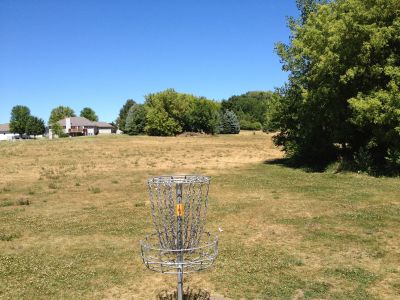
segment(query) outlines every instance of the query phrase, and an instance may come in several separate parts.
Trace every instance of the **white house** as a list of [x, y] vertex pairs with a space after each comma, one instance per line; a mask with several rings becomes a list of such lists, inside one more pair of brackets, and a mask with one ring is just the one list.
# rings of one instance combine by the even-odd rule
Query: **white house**
[[[93, 122], [83, 117], [69, 117], [58, 121], [58, 125], [59, 123], [63, 129], [64, 133], [65, 133], [71, 136], [90, 136], [100, 134], [109, 134], [113, 133], [113, 127], [111, 124], [104, 122]], [[52, 136], [52, 130], [50, 127], [49, 132], [49, 137]]]
[[0, 141], [3, 141], [12, 140], [17, 137], [19, 137], [19, 134], [15, 134], [10, 132], [9, 125], [8, 123], [4, 124], [0, 124]]

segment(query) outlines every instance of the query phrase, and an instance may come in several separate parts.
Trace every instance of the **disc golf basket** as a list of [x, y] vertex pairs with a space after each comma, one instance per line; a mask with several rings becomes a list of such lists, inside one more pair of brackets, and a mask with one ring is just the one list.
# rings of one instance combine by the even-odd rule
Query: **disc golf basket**
[[155, 227], [155, 233], [147, 236], [140, 242], [142, 259], [146, 267], [150, 270], [166, 274], [177, 274], [177, 292], [178, 300], [183, 300], [183, 274], [204, 270], [212, 265], [218, 255], [218, 237], [204, 231], [207, 209], [210, 178], [205, 176], [189, 175], [179, 175], [177, 176], [162, 176], [151, 178], [148, 182], [148, 189], [150, 197], [152, 219]]

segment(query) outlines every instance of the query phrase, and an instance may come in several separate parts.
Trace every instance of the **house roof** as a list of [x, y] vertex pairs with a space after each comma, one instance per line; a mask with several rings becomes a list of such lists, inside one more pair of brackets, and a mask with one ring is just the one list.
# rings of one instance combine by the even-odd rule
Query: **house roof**
[[[114, 127], [110, 124], [105, 122], [93, 122], [83, 117], [70, 117], [71, 122], [71, 126], [80, 126], [91, 127], [108, 128], [112, 128]], [[59, 121], [58, 122], [61, 126], [65, 127], [66, 125], [66, 119], [68, 118], [66, 118]]]
[[[81, 126], [92, 127], [96, 126], [93, 122], [83, 117], [70, 117], [71, 122], [71, 126]], [[59, 121], [58, 122], [60, 125], [65, 127], [66, 125], [66, 119], [68, 118], [66, 118]]]
[[9, 130], [9, 123], [5, 123], [7, 124], [0, 124], [0, 132], [9, 132], [10, 128]]
[[97, 127], [104, 128], [112, 128], [114, 127], [110, 124], [106, 122], [93, 122]]

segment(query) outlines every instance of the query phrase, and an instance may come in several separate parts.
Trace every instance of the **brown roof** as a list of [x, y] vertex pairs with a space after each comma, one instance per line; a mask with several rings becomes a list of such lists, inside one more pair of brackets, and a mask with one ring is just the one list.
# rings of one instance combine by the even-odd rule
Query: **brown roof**
[[114, 127], [110, 124], [106, 122], [93, 122], [97, 127], [104, 128], [112, 128]]
[[9, 130], [9, 123], [5, 123], [7, 124], [0, 124], [0, 132], [9, 132], [10, 128]]
[[[108, 128], [112, 128], [114, 127], [110, 124], [105, 122], [93, 122], [83, 117], [70, 117], [71, 121], [71, 126], [78, 126], [93, 127]], [[58, 122], [61, 126], [65, 127], [66, 125], [66, 118], [59, 121]]]
[[[71, 121], [71, 126], [81, 126], [92, 127], [96, 126], [93, 122], [83, 117], [70, 117]], [[58, 122], [60, 125], [65, 127], [66, 125], [66, 118], [59, 121]]]

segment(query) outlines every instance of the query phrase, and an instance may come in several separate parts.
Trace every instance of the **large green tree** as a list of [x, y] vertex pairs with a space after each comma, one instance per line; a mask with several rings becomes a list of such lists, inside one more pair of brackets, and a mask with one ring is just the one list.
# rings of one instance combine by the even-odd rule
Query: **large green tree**
[[20, 134], [21, 136], [26, 133], [27, 124], [30, 118], [30, 109], [26, 106], [21, 105], [17, 105], [12, 108], [10, 122], [10, 130], [11, 132]]
[[59, 106], [51, 110], [49, 121], [48, 120], [49, 125], [51, 125], [65, 118], [71, 117], [75, 117], [76, 116], [74, 110], [71, 108], [67, 106]]
[[187, 130], [191, 130], [191, 114], [193, 110], [195, 99], [194, 95], [179, 93], [172, 89], [167, 89], [167, 90], [157, 93], [147, 95], [146, 98], [145, 104], [147, 112], [147, 121], [145, 131], [150, 135], [172, 136]]
[[129, 110], [126, 118], [125, 127], [126, 133], [130, 135], [137, 135], [143, 133], [146, 123], [146, 110], [143, 104], [133, 104], [135, 105], [131, 106]]
[[320, 4], [313, 2], [307, 3], [300, 20], [289, 22], [291, 33], [289, 44], [277, 44], [277, 50], [283, 63], [283, 69], [290, 72], [288, 84], [281, 90], [283, 97], [274, 109], [273, 123], [278, 125], [280, 132], [275, 138], [275, 142], [283, 147], [288, 154], [307, 162], [322, 162], [336, 158], [338, 154], [353, 156], [361, 151], [376, 165], [384, 165], [400, 157], [400, 95], [399, 91], [400, 79], [400, 2], [396, 0], [338, 0]]
[[126, 133], [125, 124], [126, 124], [126, 120], [129, 110], [132, 106], [136, 104], [136, 103], [134, 100], [130, 99], [128, 99], [120, 110], [119, 115], [115, 122], [119, 130], [120, 130], [125, 133]]
[[296, 4], [298, 9], [300, 12], [300, 16], [299, 20], [296, 20], [292, 18], [289, 18], [290, 22], [293, 22], [303, 24], [305, 23], [309, 15], [317, 9], [317, 4], [321, 3], [325, 3], [329, 0], [296, 0]]
[[220, 118], [220, 104], [214, 101], [203, 98], [199, 98], [195, 100], [193, 109], [191, 113], [190, 119], [190, 123], [191, 131], [202, 132], [211, 134], [215, 134], [219, 132], [219, 126], [221, 121]]
[[90, 107], [86, 107], [82, 109], [80, 113], [80, 117], [83, 117], [91, 121], [98, 121], [98, 117], [93, 109], [89, 108]]
[[45, 124], [43, 120], [43, 119], [34, 116], [30, 116], [27, 122], [26, 128], [26, 132], [28, 135], [32, 135], [36, 137], [38, 135], [44, 134], [45, 132]]

